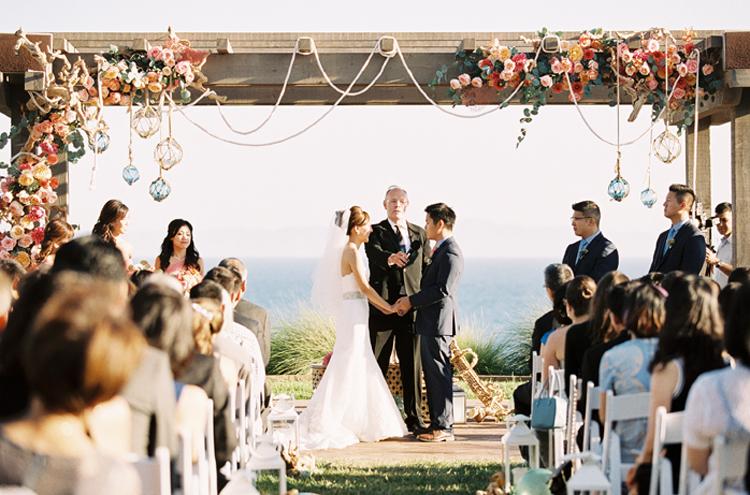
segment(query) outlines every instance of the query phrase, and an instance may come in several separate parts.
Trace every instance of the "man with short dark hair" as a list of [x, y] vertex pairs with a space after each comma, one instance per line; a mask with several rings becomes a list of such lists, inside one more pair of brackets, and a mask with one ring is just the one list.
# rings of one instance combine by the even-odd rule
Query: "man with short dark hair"
[[690, 219], [690, 211], [695, 200], [695, 194], [691, 188], [682, 184], [674, 184], [669, 187], [669, 191], [663, 204], [664, 208], [664, 216], [672, 221], [672, 227], [660, 235], [657, 242], [649, 272], [659, 271], [665, 274], [677, 270], [690, 274], [698, 275], [702, 273], [706, 257], [706, 245], [705, 238], [699, 229], [693, 225]]
[[601, 215], [598, 205], [592, 201], [587, 200], [572, 204], [573, 214], [571, 220], [574, 232], [581, 240], [568, 246], [563, 257], [562, 263], [566, 264], [572, 268], [575, 276], [588, 275], [597, 282], [608, 272], [617, 270], [619, 263], [619, 254], [615, 245], [603, 236], [599, 227]]
[[732, 207], [731, 203], [723, 202], [716, 206], [715, 211], [714, 223], [718, 231], [722, 236], [718, 247], [715, 252], [709, 247], [706, 248], [706, 262], [713, 267], [713, 280], [718, 283], [722, 289], [727, 285], [729, 276], [734, 269], [733, 265], [732, 238], [733, 226]]

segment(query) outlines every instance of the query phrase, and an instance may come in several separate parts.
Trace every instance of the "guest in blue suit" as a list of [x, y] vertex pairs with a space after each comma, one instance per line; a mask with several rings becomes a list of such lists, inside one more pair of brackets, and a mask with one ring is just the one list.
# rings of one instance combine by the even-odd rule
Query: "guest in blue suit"
[[575, 276], [587, 275], [597, 282], [607, 273], [617, 270], [619, 265], [619, 255], [616, 246], [610, 241], [604, 237], [599, 228], [601, 213], [597, 204], [592, 201], [582, 201], [572, 205], [573, 213], [571, 219], [574, 232], [582, 240], [567, 246], [562, 262], [572, 268]]
[[672, 221], [672, 227], [659, 235], [649, 272], [657, 272], [667, 273], [678, 270], [690, 274], [701, 275], [706, 259], [706, 245], [705, 238], [700, 230], [691, 223], [689, 214], [695, 200], [695, 194], [691, 188], [682, 184], [674, 184], [669, 187], [669, 191], [663, 204], [664, 208], [664, 216]]
[[430, 412], [430, 428], [416, 437], [420, 440], [430, 442], [453, 441], [452, 374], [449, 345], [459, 329], [457, 293], [464, 266], [462, 253], [452, 234], [456, 216], [454, 211], [442, 202], [427, 207], [425, 229], [428, 239], [436, 241], [431, 263], [426, 267], [421, 280], [420, 291], [410, 296], [399, 299], [395, 308], [401, 316], [412, 307], [416, 309], [416, 332], [421, 336], [421, 355]]

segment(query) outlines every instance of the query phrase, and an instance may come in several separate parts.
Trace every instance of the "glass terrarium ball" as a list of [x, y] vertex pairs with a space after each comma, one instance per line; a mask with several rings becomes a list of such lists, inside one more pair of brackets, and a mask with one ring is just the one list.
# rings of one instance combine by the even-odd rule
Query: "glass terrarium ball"
[[613, 200], [620, 202], [626, 197], [627, 197], [630, 191], [630, 187], [628, 182], [620, 176], [618, 176], [610, 182], [608, 189], [608, 193]]
[[183, 150], [177, 141], [170, 136], [159, 143], [156, 147], [154, 153], [154, 158], [160, 165], [162, 169], [166, 170], [170, 169], [182, 160], [183, 156]]
[[650, 208], [658, 201], [658, 197], [657, 192], [649, 188], [641, 192], [640, 196], [642, 204]]
[[124, 168], [122, 174], [123, 178], [129, 185], [133, 185], [140, 178], [140, 174], [137, 168], [133, 165], [129, 165]]
[[167, 198], [171, 192], [171, 188], [167, 181], [160, 177], [154, 181], [150, 184], [149, 191], [154, 200], [160, 202]]
[[100, 154], [107, 150], [110, 143], [110, 137], [106, 132], [102, 131], [97, 131], [93, 139], [93, 143], [90, 139], [89, 144], [89, 148], [96, 153]]

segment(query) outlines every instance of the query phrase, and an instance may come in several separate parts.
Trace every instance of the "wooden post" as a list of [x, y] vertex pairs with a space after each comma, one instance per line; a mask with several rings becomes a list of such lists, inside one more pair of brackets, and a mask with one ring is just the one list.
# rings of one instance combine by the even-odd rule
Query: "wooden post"
[[733, 259], [735, 267], [750, 267], [750, 224], [747, 220], [746, 214], [750, 209], [750, 90], [744, 87], [741, 102], [732, 110], [731, 132], [732, 151], [731, 155], [732, 169], [732, 201], [735, 221], [733, 223]]
[[[696, 212], [700, 216], [702, 210], [708, 218], [712, 215], [711, 182], [710, 137], [710, 118], [705, 118], [698, 121], [697, 159], [695, 143], [695, 123], [687, 128], [687, 135], [685, 140], [686, 174], [687, 184], [695, 189], [697, 203]], [[706, 243], [711, 244], [712, 229], [705, 229]]]

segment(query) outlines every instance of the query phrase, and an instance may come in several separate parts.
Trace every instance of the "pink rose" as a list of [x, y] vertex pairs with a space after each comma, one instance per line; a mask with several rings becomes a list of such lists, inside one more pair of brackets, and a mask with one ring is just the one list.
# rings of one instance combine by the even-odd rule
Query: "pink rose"
[[53, 154], [57, 153], [57, 145], [48, 141], [45, 141], [40, 144], [40, 148], [43, 153], [46, 154]]
[[618, 54], [620, 57], [624, 57], [625, 53], [629, 53], [629, 48], [627, 44], [625, 43], [621, 43], [618, 47]]
[[678, 65], [682, 60], [679, 54], [672, 55], [674, 56], [669, 57], [669, 59], [673, 66], [674, 65]]
[[511, 80], [514, 76], [514, 72], [511, 70], [503, 70], [500, 75], [503, 80], [507, 82]]
[[175, 59], [174, 52], [170, 49], [164, 49], [161, 58], [167, 67], [173, 67], [175, 64]]
[[481, 78], [479, 77], [474, 77], [471, 82], [472, 86], [476, 87], [478, 88], [482, 86], [483, 82]]
[[83, 86], [87, 89], [91, 89], [94, 85], [94, 80], [91, 76], [87, 75], [82, 81]]
[[185, 60], [184, 60], [180, 62], [178, 62], [175, 66], [175, 70], [178, 74], [182, 74], [183, 75], [190, 71], [191, 67], [189, 61]]
[[568, 51], [570, 48], [570, 42], [567, 40], [560, 40], [560, 47], [561, 51]]
[[[22, 205], [19, 201], [14, 201], [10, 204], [9, 208], [12, 214], [16, 217], [21, 217], [24, 213], [24, 209]], [[26, 193], [24, 192], [26, 191], [21, 191], [22, 192]]]
[[639, 73], [644, 76], [648, 76], [650, 73], [651, 72], [648, 64], [642, 64], [640, 68], [639, 69]]
[[148, 49], [147, 53], [148, 57], [156, 60], [160, 60], [162, 56], [163, 50], [162, 46], [158, 45], [156, 46], [152, 46], [152, 47]]
[[580, 73], [582, 72], [584, 68], [582, 64], [580, 62], [576, 62], [573, 68], [575, 73]]
[[42, 204], [42, 201], [39, 195], [40, 194], [35, 193], [31, 195], [30, 196], [30, 204], [33, 205], [38, 205]]
[[588, 68], [592, 70], [598, 70], [599, 66], [599, 63], [594, 60], [590, 60], [588, 64]]
[[559, 74], [563, 72], [563, 68], [562, 64], [559, 60], [555, 60], [551, 65], [551, 68], [554, 74]]
[[35, 206], [30, 209], [28, 216], [29, 220], [36, 222], [43, 220], [46, 216], [46, 211], [43, 207], [39, 206]]
[[583, 48], [588, 48], [591, 44], [591, 39], [589, 34], [588, 33], [584, 33], [579, 36], [579, 45]]
[[625, 71], [628, 76], [632, 76], [636, 73], [636, 69], [633, 65], [626, 67]]
[[195, 76], [193, 72], [191, 71], [184, 75], [185, 83], [187, 85], [191, 85], [194, 80]]
[[468, 74], [464, 73], [464, 74], [459, 75], [458, 79], [461, 85], [465, 87], [471, 84], [471, 78]]
[[457, 79], [455, 78], [450, 80], [450, 86], [453, 90], [457, 90], [460, 89], [461, 85], [460, 81]]
[[660, 42], [657, 40], [652, 38], [647, 41], [647, 42], [646, 46], [648, 51], [652, 52], [656, 52], [660, 50]]
[[2, 196], [2, 200], [4, 203], [9, 204], [13, 201], [13, 194], [9, 192], [4, 192]]
[[9, 252], [4, 249], [0, 249], [0, 259], [9, 259], [13, 257]]
[[563, 58], [561, 61], [563, 72], [571, 72], [573, 68], [573, 64], [571, 60], [567, 58]]
[[515, 62], [511, 59], [507, 59], [504, 63], [504, 69], [508, 71], [514, 71], [516, 67], [516, 66]]
[[568, 95], [568, 99], [572, 102], [574, 97], [576, 102], [580, 101], [582, 97], [582, 93], [578, 93], [574, 92], [570, 93], [569, 91]]
[[84, 89], [77, 91], [77, 94], [80, 100], [84, 102], [88, 100], [89, 98], [89, 94], [88, 90]]
[[599, 73], [598, 72], [597, 70], [589, 70], [587, 73], [589, 80], [593, 80], [597, 78]]
[[0, 245], [4, 250], [9, 251], [13, 249], [16, 245], [16, 240], [11, 237], [7, 236], [9, 237], [5, 237], [1, 242], [0, 240]]
[[543, 87], [548, 88], [552, 87], [554, 83], [552, 77], [549, 75], [545, 75], [540, 78], [540, 81]]
[[23, 248], [25, 249], [31, 246], [34, 242], [33, 237], [29, 234], [24, 234], [18, 241], [18, 245]]
[[680, 88], [674, 88], [674, 90], [673, 95], [675, 99], [682, 99], [684, 98], [686, 94], [685, 90], [684, 90]]
[[703, 66], [702, 71], [703, 75], [706, 76], [712, 74], [714, 69], [712, 65], [708, 64], [707, 64]]
[[17, 197], [18, 202], [19, 202], [23, 205], [28, 205], [30, 202], [30, 197], [27, 191], [25, 190], [21, 190], [23, 191], [18, 192]]
[[625, 62], [626, 64], [632, 62], [633, 58], [633, 56], [631, 52], [624, 52], [621, 57], [624, 64]]
[[39, 244], [43, 241], [44, 235], [44, 226], [40, 226], [35, 228], [31, 231], [31, 235], [33, 239], [34, 243]]
[[654, 77], [651, 77], [647, 79], [646, 83], [649, 89], [653, 91], [654, 90], [658, 87], [659, 83], [658, 82]]
[[679, 74], [681, 77], [685, 77], [687, 75], [688, 71], [688, 69], [686, 65], [684, 64], [680, 64], [677, 66], [677, 70]]
[[9, 192], [9, 186], [5, 179], [1, 179], [3, 180], [0, 180], [0, 191], [1, 189], [3, 193], [5, 193]]
[[686, 63], [687, 68], [689, 73], [694, 74], [698, 72], [699, 65], [697, 60], [693, 59], [689, 59]]

